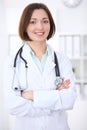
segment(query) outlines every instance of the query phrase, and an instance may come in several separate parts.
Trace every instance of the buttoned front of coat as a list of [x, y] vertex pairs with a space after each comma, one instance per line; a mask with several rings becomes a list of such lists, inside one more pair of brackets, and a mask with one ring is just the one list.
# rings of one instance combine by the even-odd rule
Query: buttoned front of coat
[[[17, 117], [16, 118], [15, 130], [36, 130], [34, 129], [43, 130], [69, 130], [69, 128], [67, 122], [67, 117], [65, 111], [69, 109], [72, 109], [76, 98], [75, 85], [75, 81], [70, 61], [64, 56], [56, 52], [57, 56], [60, 70], [61, 77], [63, 77], [66, 79], [70, 79], [71, 81], [70, 88], [68, 89], [64, 89], [60, 91], [56, 90], [55, 82], [56, 78], [55, 72], [54, 53], [54, 52], [48, 45], [49, 50], [49, 54], [47, 59], [46, 62], [43, 73], [40, 72], [37, 66], [33, 60], [29, 52], [29, 48], [27, 44], [25, 44], [23, 48], [22, 57], [27, 60], [28, 66], [27, 71], [25, 71], [25, 65], [23, 61], [18, 56], [16, 71], [15, 78], [13, 86], [12, 86], [14, 71], [13, 65], [14, 59], [14, 57], [10, 57], [7, 62], [5, 72], [5, 84], [4, 82], [5, 89], [7, 96], [8, 109], [10, 113], [11, 114]], [[16, 91], [16, 93], [13, 88], [16, 86], [18, 86], [26, 89], [23, 91], [32, 90], [33, 90], [34, 94], [34, 101], [27, 100], [21, 97], [21, 95], [20, 91]]]

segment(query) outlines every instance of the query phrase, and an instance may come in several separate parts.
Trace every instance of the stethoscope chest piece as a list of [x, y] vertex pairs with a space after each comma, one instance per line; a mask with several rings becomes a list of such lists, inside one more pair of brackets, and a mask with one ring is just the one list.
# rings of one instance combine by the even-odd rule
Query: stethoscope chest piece
[[55, 85], [58, 86], [60, 86], [62, 83], [62, 78], [59, 76], [57, 76], [55, 81]]
[[55, 65], [55, 69], [56, 77], [55, 84], [57, 87], [61, 85], [62, 83], [62, 77], [61, 79], [60, 73], [59, 66], [56, 54], [54, 51], [54, 57]]

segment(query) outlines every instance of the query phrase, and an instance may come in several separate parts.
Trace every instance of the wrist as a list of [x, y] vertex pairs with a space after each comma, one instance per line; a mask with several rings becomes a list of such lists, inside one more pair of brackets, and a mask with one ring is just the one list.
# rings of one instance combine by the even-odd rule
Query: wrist
[[30, 91], [21, 92], [21, 96], [26, 99], [34, 101], [33, 100], [33, 91], [30, 90]]

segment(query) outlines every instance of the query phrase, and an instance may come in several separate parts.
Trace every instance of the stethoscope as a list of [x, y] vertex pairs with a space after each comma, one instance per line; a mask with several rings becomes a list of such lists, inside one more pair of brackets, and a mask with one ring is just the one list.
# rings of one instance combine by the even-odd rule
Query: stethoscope
[[[14, 65], [13, 65], [13, 68], [14, 68], [14, 75], [13, 74], [12, 89], [16, 91], [22, 91], [28, 88], [28, 81], [27, 81], [27, 68], [28, 68], [27, 61], [22, 57], [23, 46], [25, 46], [23, 45], [18, 51], [14, 59]], [[14, 78], [15, 78], [15, 73], [16, 73], [17, 59], [18, 58], [18, 55], [22, 61], [24, 62], [25, 65], [25, 70], [26, 72], [25, 73], [26, 73], [26, 87], [25, 88], [22, 88], [20, 86], [14, 86]], [[57, 87], [60, 86], [62, 84], [62, 78], [60, 77], [59, 64], [58, 64], [58, 60], [57, 59], [56, 53], [54, 52], [55, 74], [56, 74], [56, 80], [55, 80], [55, 83], [54, 83]], [[13, 87], [14, 86], [14, 87]]]

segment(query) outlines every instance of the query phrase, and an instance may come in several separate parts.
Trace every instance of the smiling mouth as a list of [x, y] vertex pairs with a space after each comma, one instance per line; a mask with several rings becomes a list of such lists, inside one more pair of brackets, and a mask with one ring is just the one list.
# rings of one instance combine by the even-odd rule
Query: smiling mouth
[[35, 32], [36, 35], [40, 36], [44, 35], [44, 32]]

